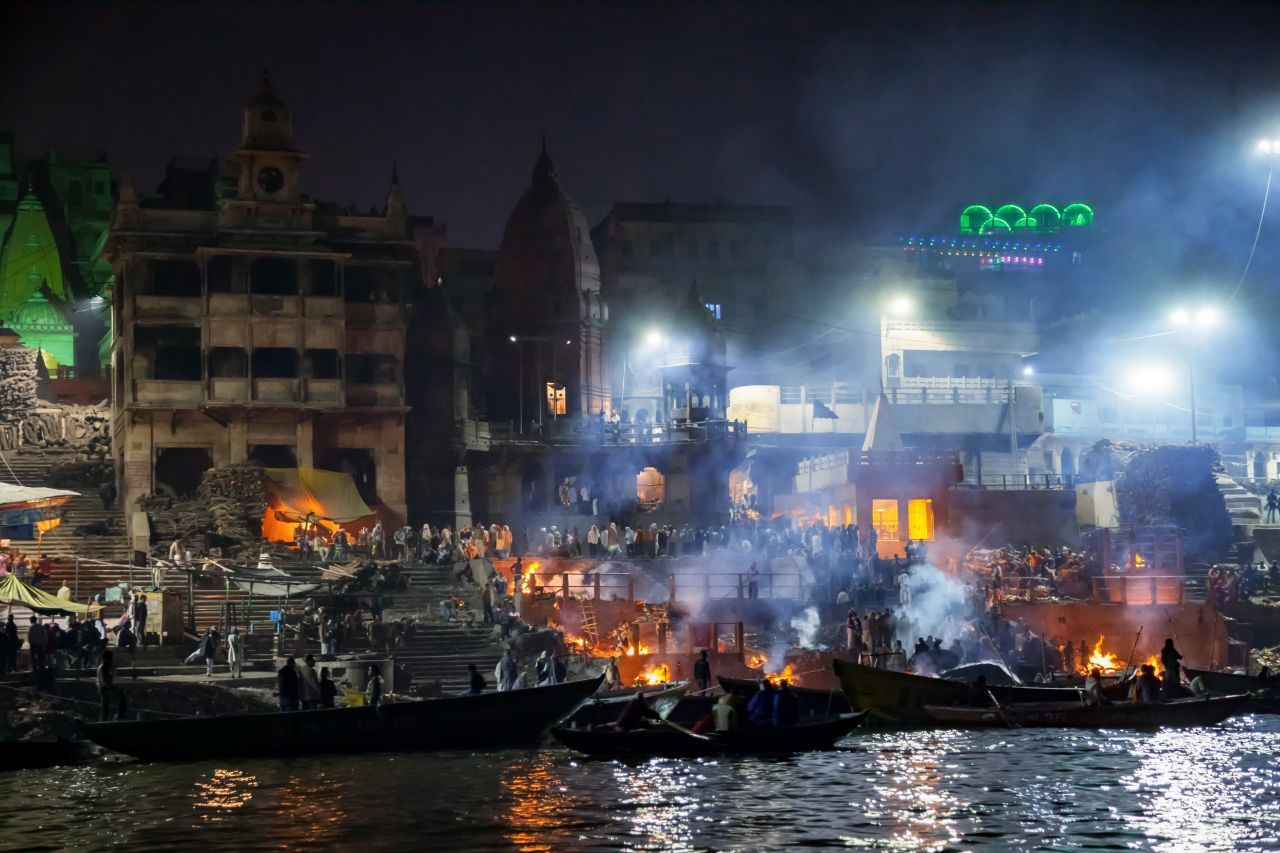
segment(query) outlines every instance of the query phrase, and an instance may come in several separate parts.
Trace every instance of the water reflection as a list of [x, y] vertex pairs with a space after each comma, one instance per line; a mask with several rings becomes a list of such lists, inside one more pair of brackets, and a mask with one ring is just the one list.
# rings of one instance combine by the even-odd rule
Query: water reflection
[[638, 766], [622, 764], [616, 766], [612, 775], [619, 793], [619, 801], [630, 825], [630, 834], [641, 841], [628, 847], [632, 849], [686, 850], [692, 848], [694, 836], [691, 821], [700, 806], [714, 810], [717, 803], [713, 792], [703, 791], [704, 800], [699, 801], [698, 788], [700, 763], [673, 759], [654, 759]]
[[206, 822], [219, 822], [250, 803], [259, 784], [256, 776], [243, 770], [230, 768], [219, 768], [194, 779], [194, 790], [191, 795], [193, 808], [200, 819]]
[[[906, 850], [938, 850], [955, 845], [960, 836], [954, 816], [962, 803], [952, 789], [952, 779], [943, 784], [943, 759], [959, 732], [935, 732], [906, 734], [885, 737], [875, 755], [874, 772], [877, 776], [872, 788], [876, 797], [863, 803], [850, 803], [852, 807], [865, 809], [866, 816], [884, 828], [885, 837], [876, 838], [875, 846]], [[858, 844], [867, 839], [847, 838], [845, 843]]]
[[289, 815], [299, 836], [298, 841], [313, 843], [329, 842], [337, 838], [348, 818], [345, 806], [348, 781], [334, 776], [322, 769], [312, 775], [291, 774], [280, 789], [278, 798], [270, 805]]
[[[554, 759], [554, 753], [541, 752], [526, 759], [516, 761], [502, 777], [502, 784], [510, 796], [510, 806], [506, 828], [506, 837], [519, 851], [551, 851], [566, 839], [567, 822], [574, 806], [574, 798], [570, 795]], [[473, 813], [473, 819], [480, 820], [480, 813]]]

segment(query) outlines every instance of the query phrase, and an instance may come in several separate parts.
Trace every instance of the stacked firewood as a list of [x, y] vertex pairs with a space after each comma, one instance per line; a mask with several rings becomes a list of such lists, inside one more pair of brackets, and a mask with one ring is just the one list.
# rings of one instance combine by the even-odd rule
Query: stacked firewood
[[149, 514], [153, 531], [159, 537], [153, 553], [159, 556], [167, 556], [170, 541], [180, 537], [193, 552], [249, 560], [256, 559], [260, 543], [261, 522], [266, 506], [266, 494], [261, 466], [243, 463], [214, 468], [206, 471], [194, 497], [182, 500], [163, 495], [146, 495], [138, 501], [139, 508]]
[[0, 347], [0, 421], [10, 422], [21, 421], [37, 406], [37, 388], [36, 351], [23, 347]]

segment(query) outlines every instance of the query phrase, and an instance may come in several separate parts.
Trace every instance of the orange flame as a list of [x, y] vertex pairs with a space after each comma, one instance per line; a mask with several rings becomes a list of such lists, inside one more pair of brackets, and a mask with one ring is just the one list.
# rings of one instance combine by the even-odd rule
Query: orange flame
[[655, 685], [669, 683], [671, 674], [670, 668], [667, 664], [663, 663], [642, 672], [638, 680], [648, 685]]
[[1120, 670], [1123, 666], [1123, 662], [1110, 652], [1103, 652], [1102, 647], [1105, 636], [1101, 635], [1094, 646], [1088, 661], [1088, 668], [1097, 668], [1101, 670]]
[[780, 672], [768, 673], [764, 675], [764, 678], [775, 687], [779, 686], [780, 681], [785, 680], [790, 684], [795, 684], [794, 673], [794, 668], [792, 664], [788, 663]]
[[755, 654], [746, 660], [746, 665], [750, 668], [755, 669], [759, 669], [763, 668], [767, 661], [763, 655]]

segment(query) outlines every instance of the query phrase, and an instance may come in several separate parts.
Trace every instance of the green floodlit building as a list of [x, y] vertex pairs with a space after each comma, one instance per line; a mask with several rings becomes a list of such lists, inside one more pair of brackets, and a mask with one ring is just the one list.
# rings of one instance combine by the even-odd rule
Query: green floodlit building
[[114, 184], [106, 160], [65, 160], [52, 148], [39, 159], [21, 163], [16, 157], [12, 132], [0, 132], [0, 324], [17, 332], [25, 346], [41, 351], [51, 377], [96, 376], [107, 363], [110, 347], [108, 299], [112, 270], [100, 255], [114, 201]]

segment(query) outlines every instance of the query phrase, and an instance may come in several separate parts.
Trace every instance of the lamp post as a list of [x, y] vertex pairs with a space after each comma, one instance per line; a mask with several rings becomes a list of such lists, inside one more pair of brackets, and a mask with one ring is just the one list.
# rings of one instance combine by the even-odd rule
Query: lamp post
[[[1170, 315], [1170, 319], [1174, 326], [1187, 329], [1198, 337], [1202, 337], [1218, 325], [1221, 316], [1218, 308], [1213, 305], [1205, 305], [1193, 312], [1185, 308], [1175, 308]], [[1194, 369], [1195, 347], [1186, 347], [1189, 394], [1189, 400], [1191, 412], [1191, 439], [1193, 443], [1198, 442], [1198, 435]]]

